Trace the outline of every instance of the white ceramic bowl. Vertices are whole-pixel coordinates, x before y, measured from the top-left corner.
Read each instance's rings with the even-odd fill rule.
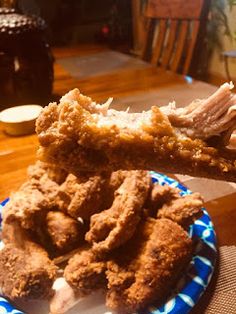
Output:
[[[38,105],[33,104],[29,104],[27,105],[11,107],[0,112],[0,121],[3,129],[7,134],[15,136],[30,134],[34,133],[35,129],[35,122],[40,113],[42,109],[42,107]]]

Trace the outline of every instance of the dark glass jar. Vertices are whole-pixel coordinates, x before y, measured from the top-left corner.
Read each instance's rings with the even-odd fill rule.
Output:
[[[28,103],[46,101],[50,96],[52,92],[53,76],[53,57],[45,36],[45,31],[46,27],[45,23],[40,17],[28,16],[17,13],[14,9],[4,8],[0,8],[0,105]]]

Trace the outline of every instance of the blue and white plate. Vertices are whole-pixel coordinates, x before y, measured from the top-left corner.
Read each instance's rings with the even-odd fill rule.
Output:
[[[194,224],[189,227],[189,235],[194,241],[196,243],[193,257],[185,272],[183,274],[168,300],[164,305],[158,308],[150,307],[149,310],[149,314],[187,314],[194,306],[204,292],[210,281],[213,273],[217,253],[216,244],[216,237],[213,225],[210,217],[205,209],[203,209],[203,215],[200,219],[196,220]],[[80,303],[80,308],[78,307],[69,313],[91,314],[89,313],[100,314],[111,313],[104,305],[104,296],[99,296],[86,301],[86,300]],[[178,188],[183,196],[191,193],[191,191],[173,179],[161,174],[155,172],[151,172],[153,182],[158,182],[161,186],[166,184]],[[0,296],[0,314],[23,314],[25,313],[16,309],[4,298]],[[27,313],[34,314],[46,314],[46,305],[44,308],[38,309],[38,305],[32,304],[27,308]],[[0,204],[0,210],[6,204],[8,200],[6,200]],[[93,307],[90,301],[95,302]],[[85,307],[87,303],[89,307]]]

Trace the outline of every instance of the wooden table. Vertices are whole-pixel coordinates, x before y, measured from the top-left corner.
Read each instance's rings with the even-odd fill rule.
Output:
[[[115,98],[114,107],[116,108],[123,109],[130,105],[131,111],[137,111],[145,109],[154,104],[163,105],[175,99],[179,106],[187,104],[196,98],[201,98],[207,96],[217,89],[215,87],[202,82],[192,80],[176,74],[152,67],[148,65],[137,67],[133,65],[121,66],[113,71],[108,70],[104,73],[96,75],[96,66],[93,70],[92,76],[76,78],[71,76],[69,72],[62,66],[60,60],[63,59],[76,56],[89,58],[95,54],[101,54],[107,52],[107,48],[103,47],[88,46],[84,46],[79,48],[55,49],[54,54],[56,58],[55,69],[55,76],[54,93],[62,95],[74,87],[79,87],[81,91],[98,101],[104,101],[111,96]],[[212,218],[215,226],[219,245],[236,245],[236,230],[235,226],[236,216],[236,189],[234,184],[217,182],[212,180],[196,179],[180,176],[177,178],[182,180],[194,190],[203,190],[207,198],[206,207]],[[16,190],[19,186],[26,178],[26,170],[27,166],[35,162],[38,143],[36,135],[25,136],[21,137],[9,137],[0,131],[0,200],[3,200],[10,195],[11,191]],[[208,196],[213,194],[212,198]]]

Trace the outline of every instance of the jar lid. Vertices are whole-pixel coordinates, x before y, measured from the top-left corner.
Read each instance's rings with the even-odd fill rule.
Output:
[[[43,30],[46,28],[46,24],[44,20],[39,17],[35,16],[29,16],[16,13],[13,9],[6,9],[2,8],[2,13],[0,10],[0,35],[3,34],[13,35],[16,34],[20,34],[31,31],[36,30]],[[5,10],[13,10],[13,12],[9,11],[9,12]],[[3,12],[8,12],[6,13]]]
[[[0,7],[0,14],[9,14],[14,13],[17,11],[13,8],[3,7]]]

